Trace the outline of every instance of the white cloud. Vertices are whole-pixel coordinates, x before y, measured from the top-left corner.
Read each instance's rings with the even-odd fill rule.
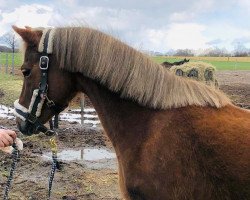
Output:
[[[243,7],[249,10],[250,10],[250,1],[248,0],[238,0],[239,4]]]
[[[203,25],[198,24],[194,23],[177,23],[171,25],[169,30],[168,33],[167,39],[168,45],[175,49],[186,48],[196,49],[201,48],[206,48],[207,38],[203,36],[203,32],[205,31],[206,27]]]
[[[233,48],[233,44],[232,44],[236,39],[245,38],[250,38],[250,30],[243,28],[233,26],[235,25],[229,24],[223,24],[223,26],[219,23],[215,24],[213,24],[207,28],[205,33],[204,34],[210,41],[214,39],[215,38],[222,40],[223,42],[217,45],[215,45],[221,48],[227,48],[228,50],[232,50]]]
[[[171,13],[169,17],[170,21],[173,22],[188,22],[192,21],[195,17],[197,17],[202,13],[207,13],[214,9],[215,5],[215,1],[213,0],[200,0],[198,1],[190,2],[190,4],[183,10],[177,10]]]
[[[176,0],[173,2],[170,0],[150,0],[146,1],[140,0],[136,1],[132,0],[123,1],[119,0],[88,0],[84,1],[76,0],[68,0],[42,1],[38,4],[32,4],[28,5],[19,0],[0,0],[0,36],[9,30],[12,24],[20,26],[28,25],[33,27],[42,26],[49,26],[86,25],[100,29],[120,38],[133,46],[141,47],[148,50],[165,51],[170,49],[187,48],[196,49],[209,47],[213,45],[220,47],[232,48],[232,43],[235,39],[248,38],[250,34],[250,24],[242,20],[246,20],[250,12],[246,12],[245,8],[250,11],[250,0],[191,0],[187,2],[186,0]],[[222,42],[215,44],[208,41],[213,41],[216,39]]]
[[[73,6],[77,4],[77,0],[60,0],[60,3],[65,3],[66,5]]]
[[[0,0],[0,9],[9,9],[13,8],[13,5],[19,5],[19,4],[18,0]]]
[[[77,21],[84,22],[89,25],[92,26],[104,29],[111,29],[117,31],[130,29],[135,26],[136,22],[140,21],[143,17],[138,10],[117,9],[101,7],[81,7],[81,11],[75,13],[70,17],[72,22]]]
[[[148,44],[143,48],[153,49],[157,49],[158,51],[162,51],[162,50],[166,51],[171,48],[172,49],[186,49],[184,48],[192,49],[207,48],[207,43],[208,39],[202,35],[203,31],[207,28],[203,25],[202,25],[194,23],[172,23],[169,27],[162,29],[158,30],[152,29],[146,31],[146,35],[144,45],[148,40]]]
[[[185,12],[174,12],[174,13],[170,15],[169,19],[171,20],[169,21],[178,22],[183,22],[191,20],[195,17],[195,13]]]
[[[51,18],[53,14],[53,9],[50,7],[42,5],[36,4],[34,4],[30,5],[25,5],[15,8],[14,11],[10,12],[2,12],[1,14],[2,18],[0,21],[0,26],[4,28],[0,31],[0,35],[5,34],[3,33],[9,30],[11,25],[15,25],[23,27],[23,26],[27,25],[33,27],[37,27],[41,26],[44,27],[48,26],[49,21]]]
[[[216,0],[198,0],[200,1],[195,1],[192,6],[192,10],[196,12],[197,12],[197,11],[201,13],[204,12],[209,12],[209,11],[214,9],[215,8]]]

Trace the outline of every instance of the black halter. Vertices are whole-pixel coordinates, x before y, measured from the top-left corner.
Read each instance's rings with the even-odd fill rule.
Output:
[[[23,118],[24,118],[26,123],[25,126],[31,126],[37,131],[45,133],[47,135],[51,135],[55,132],[51,130],[46,127],[40,122],[38,118],[37,113],[38,108],[42,110],[42,106],[45,101],[47,101],[46,104],[55,114],[57,114],[64,110],[66,106],[62,106],[54,103],[53,101],[49,99],[47,95],[48,87],[48,78],[49,60],[49,56],[47,52],[48,43],[50,30],[49,29],[46,33],[44,40],[44,46],[42,54],[40,58],[39,65],[39,67],[41,71],[41,78],[37,94],[32,93],[35,98],[34,97],[33,105],[30,105],[30,108],[28,112],[25,112],[17,106],[15,106],[15,112]],[[39,108],[39,104],[40,104],[41,107]],[[27,133],[28,135],[32,133]]]

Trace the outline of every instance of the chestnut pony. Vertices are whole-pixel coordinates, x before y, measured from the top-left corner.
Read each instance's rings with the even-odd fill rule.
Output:
[[[176,76],[154,62],[148,57],[116,39],[95,29],[80,27],[66,27],[51,29],[51,37],[48,46],[52,49],[49,55],[48,84],[48,98],[58,104],[65,106],[79,92],[83,92],[89,96],[98,114],[104,128],[114,147],[119,162],[119,180],[123,197],[128,200],[142,200],[195,199],[200,200],[223,199],[250,199],[250,112],[232,105],[230,101],[222,92],[195,81]],[[25,58],[21,69],[24,75],[24,81],[19,103],[23,107],[28,108],[32,97],[32,91],[39,87],[41,72],[39,65],[39,60],[42,55],[40,48],[45,43],[44,39],[48,29],[37,29],[12,27],[25,41]],[[56,113],[44,105],[38,118],[41,123],[45,123]],[[18,126],[23,133],[29,131],[21,119],[17,119]]]

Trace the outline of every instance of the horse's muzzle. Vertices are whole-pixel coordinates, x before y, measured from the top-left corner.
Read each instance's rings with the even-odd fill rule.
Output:
[[[39,132],[36,127],[32,124],[26,121],[18,120],[17,121],[17,126],[20,131],[21,132],[25,135],[29,135],[29,136],[33,134],[38,134]]]

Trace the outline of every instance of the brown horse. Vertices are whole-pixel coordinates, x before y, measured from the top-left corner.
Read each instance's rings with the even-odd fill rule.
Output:
[[[176,66],[183,65],[185,63],[190,61],[190,59],[188,59],[184,58],[183,60],[171,63],[166,61],[160,64],[163,66],[167,68],[171,68],[173,66],[178,65]]]
[[[47,45],[49,49],[48,90],[47,96],[57,104],[64,106],[79,92],[83,92],[89,96],[99,116],[103,126],[115,149],[119,165],[119,180],[123,196],[129,200],[142,200],[195,199],[199,200],[224,199],[250,199],[250,111],[233,106],[229,99],[219,91],[201,83],[176,76],[169,72],[149,58],[111,36],[89,28],[80,28],[69,27],[52,29],[53,33]],[[33,30],[14,27],[15,31],[22,37],[26,45],[24,62],[21,68],[24,75],[23,89],[18,103],[28,109],[32,96],[32,91],[39,87],[41,72],[39,68],[39,60],[42,55],[40,46],[46,44],[45,40],[48,30]],[[46,122],[56,113],[44,104],[38,119],[42,124]],[[25,121],[17,119],[18,127],[24,134],[33,130],[31,126],[25,126]]]

